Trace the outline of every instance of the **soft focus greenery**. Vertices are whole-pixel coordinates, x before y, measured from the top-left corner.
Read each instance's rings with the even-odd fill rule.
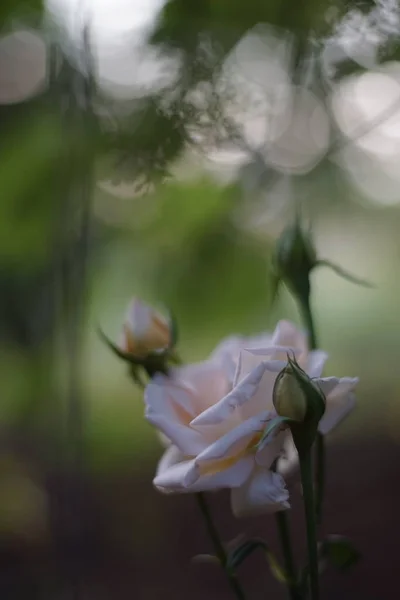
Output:
[[[84,300],[78,291],[88,283],[85,317],[78,323],[84,334],[83,353],[78,357],[84,394],[84,428],[88,463],[98,469],[131,464],[139,452],[142,464],[159,452],[154,433],[144,421],[140,391],[134,389],[122,365],[102,343],[96,332],[99,323],[112,339],[118,336],[126,305],[133,294],[172,310],[179,322],[181,355],[187,360],[203,360],[223,336],[272,328],[279,317],[299,319],[292,298],[283,290],[274,306],[270,260],[273,243],[301,200],[303,213],[312,221],[319,253],[376,284],[372,291],[355,286],[322,269],[313,273],[313,303],[322,346],[332,355],[327,372],[361,376],[359,410],[342,430],[340,435],[362,435],[377,430],[397,441],[400,416],[397,399],[400,322],[398,316],[399,280],[397,276],[399,211],[397,207],[382,209],[364,205],[359,193],[328,158],[306,175],[293,177],[293,203],[268,220],[270,188],[262,182],[247,194],[240,176],[225,186],[207,173],[175,180],[169,175],[179,158],[181,172],[193,168],[184,151],[189,129],[200,117],[185,95],[200,82],[212,82],[224,56],[249,28],[263,21],[289,31],[296,39],[293,70],[294,80],[305,56],[309,31],[318,39],[328,34],[325,10],[335,4],[337,19],[358,2],[213,1],[192,3],[174,0],[166,6],[151,40],[167,53],[178,48],[183,60],[176,95],[165,112],[160,108],[171,90],[132,101],[129,110],[94,90],[90,78],[84,79],[76,65],[82,59],[78,51],[56,43],[63,68],[49,71],[48,87],[32,99],[18,105],[0,105],[5,131],[0,142],[0,298],[2,403],[0,409],[1,425],[12,428],[22,424],[42,428],[51,416],[62,421],[65,408],[63,369],[70,358],[67,345],[52,350],[60,332],[72,330],[71,315]],[[90,255],[85,280],[73,278],[82,261],[80,232],[82,204],[91,195]],[[38,22],[37,3],[2,2],[0,19],[6,32],[10,14],[24,14],[29,24]],[[138,179],[144,174],[155,188],[127,199],[119,196],[118,182]],[[208,107],[211,129],[219,125],[224,98],[215,98],[211,89]],[[65,260],[73,265],[67,285],[61,275]],[[80,85],[88,85],[85,108],[76,93]],[[205,37],[217,51],[203,60]],[[381,54],[396,57],[397,46],[392,43]],[[361,69],[358,65],[342,64],[343,73]],[[113,189],[96,183],[113,177]],[[113,129],[105,115],[111,114],[117,124]],[[362,2],[363,11],[373,3]]]

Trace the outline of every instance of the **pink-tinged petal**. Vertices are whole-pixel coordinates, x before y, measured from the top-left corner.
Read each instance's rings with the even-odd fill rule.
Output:
[[[174,444],[186,455],[195,455],[206,447],[207,443],[201,433],[190,428],[189,423],[192,417],[190,410],[191,404],[191,396],[186,390],[175,385],[166,376],[158,375],[148,385],[145,391],[144,398],[146,407],[145,414],[146,419],[156,427]]]
[[[261,363],[229,393],[216,404],[205,411],[192,421],[191,425],[194,427],[205,425],[214,425],[228,421],[232,424],[231,428],[242,420],[239,414],[238,409],[251,399],[257,391],[264,373],[269,367],[268,363]]]
[[[255,468],[248,480],[241,487],[233,489],[231,493],[231,504],[233,513],[237,517],[241,517],[258,515],[266,513],[271,513],[290,508],[288,500],[289,496],[283,477],[277,473],[261,468]]]
[[[216,403],[230,391],[230,384],[226,374],[222,367],[211,361],[202,362],[177,368],[171,370],[170,377],[178,384],[182,384],[186,389],[190,390],[192,396],[193,412],[194,417]]]
[[[319,431],[324,434],[329,433],[343,419],[344,419],[354,406],[355,402],[354,390],[358,382],[358,378],[343,378],[339,379],[335,377],[321,378],[317,382],[324,394],[326,399],[326,408],[325,413],[319,424]]]
[[[357,378],[343,378],[335,382],[335,378],[328,378],[319,380],[319,384],[326,397],[326,408],[325,413],[319,424],[319,430],[324,436],[328,433],[340,423],[349,413],[354,408],[355,402],[355,396],[353,391],[358,382]]]
[[[278,372],[286,365],[286,348],[274,346],[271,346],[266,348],[242,349],[239,355],[237,368],[234,381],[234,386],[238,385],[243,379],[262,363],[269,362],[269,371]],[[276,356],[285,354],[285,360],[277,359]]]
[[[284,447],[285,441],[287,437],[287,431],[280,431],[277,435],[273,436],[269,442],[264,445],[256,452],[255,459],[258,465],[268,469],[271,467],[275,460],[279,459],[284,451]]]
[[[206,472],[199,475],[198,466],[193,464],[185,480],[185,486],[188,491],[204,491],[238,487],[249,477],[254,465],[254,460],[252,456],[244,456],[225,469],[214,472]]]
[[[263,349],[245,350],[241,352],[237,372],[235,379],[238,383],[245,378],[244,374],[251,369],[252,364],[259,363],[261,357],[263,357],[263,362],[265,369],[256,390],[249,401],[241,406],[240,413],[242,419],[248,418],[263,410],[273,410],[273,389],[276,378],[278,374],[286,365],[286,361],[274,360],[271,356],[276,356],[281,348],[272,347],[267,349]]]
[[[135,337],[141,338],[144,334],[145,335],[151,324],[153,309],[148,305],[137,298],[134,298],[129,305],[126,315],[126,324],[130,330],[135,333]]]
[[[178,447],[181,452],[188,456],[195,456],[207,447],[207,442],[200,432],[194,430],[187,426],[183,425],[178,422],[167,418],[162,415],[156,413],[146,412],[145,416],[148,421],[158,429],[174,444]]]
[[[277,471],[285,477],[290,476],[293,472],[298,467],[299,463],[298,453],[293,440],[291,433],[287,431],[285,438],[283,448],[283,453],[278,462],[277,467]]]
[[[190,408],[191,404],[191,398],[189,392],[176,384],[164,375],[156,374],[145,389],[144,396],[144,401],[148,411],[154,413],[160,414],[166,417],[174,420],[178,419],[174,404],[174,401],[185,402]],[[181,394],[184,398],[180,399]]]
[[[308,356],[307,363],[304,369],[310,378],[320,378],[322,374],[325,363],[328,358],[328,354],[326,352],[319,350],[313,350]]]
[[[188,491],[185,485],[185,479],[193,464],[194,460],[182,460],[183,456],[173,445],[171,448],[166,451],[159,464],[156,476],[153,481],[153,485],[161,491],[165,493],[182,492]]]
[[[183,453],[173,444],[169,444],[161,458],[158,464],[156,472],[156,478],[161,474],[162,474],[171,467],[176,465],[180,463],[187,462],[187,459]]]
[[[251,445],[256,442],[264,429],[267,423],[273,415],[268,411],[263,411],[262,413],[242,422],[236,427],[209,446],[201,453],[196,457],[196,464],[200,469],[239,455]]]
[[[202,475],[192,482],[193,477],[191,476],[194,466],[194,460],[189,460],[168,465],[166,459],[167,468],[158,470],[157,475],[153,482],[155,486],[165,492],[192,493],[202,491],[208,491],[234,487],[242,484],[248,478],[253,466],[254,462],[251,457],[244,457],[228,468],[218,473]]]
[[[232,386],[234,380],[241,350],[245,349],[266,348],[271,345],[271,335],[268,333],[263,333],[256,336],[231,336],[222,341],[215,349],[210,356],[211,360],[223,368]]]
[[[278,322],[272,337],[272,345],[294,348],[298,349],[302,353],[308,353],[308,342],[306,334],[294,324],[286,320],[282,320]]]
[[[223,369],[230,383],[232,385],[236,370],[238,358],[241,350],[243,347],[244,338],[241,336],[231,336],[221,341],[210,355],[210,360]]]

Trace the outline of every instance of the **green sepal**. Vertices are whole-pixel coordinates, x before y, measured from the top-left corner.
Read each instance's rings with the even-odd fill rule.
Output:
[[[98,332],[101,338],[111,350],[115,354],[120,358],[128,362],[131,368],[131,373],[135,380],[138,382],[136,370],[141,367],[148,375],[151,379],[156,373],[168,374],[168,367],[167,363],[170,357],[168,349],[162,352],[153,352],[144,357],[136,357],[130,353],[125,352],[112,343],[100,328],[98,326]]]
[[[316,267],[320,266],[324,266],[329,268],[334,271],[337,275],[350,282],[357,285],[368,288],[375,288],[375,285],[369,282],[350,273],[346,270],[332,262],[328,260],[318,260],[315,264]]]
[[[268,441],[268,438],[272,436],[276,432],[277,428],[278,430],[285,425],[288,426],[294,421],[288,417],[282,416],[278,416],[269,421],[259,442],[254,446],[254,450],[259,450],[263,448]]]

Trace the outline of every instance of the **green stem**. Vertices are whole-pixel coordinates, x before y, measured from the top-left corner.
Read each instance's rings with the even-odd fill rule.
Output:
[[[325,444],[324,437],[319,433],[317,433],[316,442],[315,483],[315,502],[317,523],[321,522],[324,496],[325,482]],[[303,320],[309,332],[310,350],[315,350],[317,347],[317,339],[315,326],[310,303],[310,299],[309,296],[305,299],[298,298]]]
[[[301,595],[298,589],[296,581],[296,573],[291,543],[289,526],[286,511],[280,511],[276,513],[276,518],[285,566],[285,570],[290,582],[288,585],[289,597],[293,600],[301,600]]]
[[[318,525],[321,522],[324,493],[325,483],[325,443],[323,435],[317,431],[316,442],[316,452],[315,475],[315,501],[316,517]]]
[[[318,553],[316,531],[315,506],[313,487],[312,460],[311,449],[305,452],[300,458],[300,464],[305,514],[307,536],[308,556],[310,583],[311,600],[319,600],[319,595],[318,559]]]
[[[213,544],[216,555],[225,571],[232,590],[238,600],[245,600],[245,594],[235,574],[228,569],[227,560],[227,554],[221,540],[214,522],[205,494],[200,492],[196,494],[199,507],[204,519],[208,533]]]
[[[309,296],[304,299],[299,297],[298,300],[303,320],[309,334],[309,340],[310,350],[315,350],[317,347],[317,343],[316,332],[313,318],[312,313]]]

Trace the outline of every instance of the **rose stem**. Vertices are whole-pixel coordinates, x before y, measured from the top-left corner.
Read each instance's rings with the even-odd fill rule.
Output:
[[[296,574],[293,556],[287,515],[286,511],[278,511],[276,514],[276,519],[284,560],[286,574],[289,580],[288,585],[288,589],[291,600],[299,600],[301,597],[297,588],[296,581]]]
[[[214,522],[205,494],[200,492],[196,494],[199,507],[204,519],[208,533],[213,544],[216,555],[226,573],[232,589],[238,600],[245,600],[245,594],[236,576],[232,571],[228,569],[227,559],[227,555]]]
[[[311,600],[319,600],[318,564],[318,556],[316,532],[315,503],[313,487],[312,460],[311,448],[300,456],[300,466],[302,483],[305,514],[307,537],[308,556],[310,581]]]
[[[318,432],[316,439],[316,451],[315,474],[315,506],[317,523],[320,523],[322,515],[325,481],[325,444],[323,435]],[[305,298],[297,297],[301,311],[303,320],[309,332],[309,336],[310,350],[315,350],[317,347],[317,339],[315,326],[310,303],[309,295]]]

